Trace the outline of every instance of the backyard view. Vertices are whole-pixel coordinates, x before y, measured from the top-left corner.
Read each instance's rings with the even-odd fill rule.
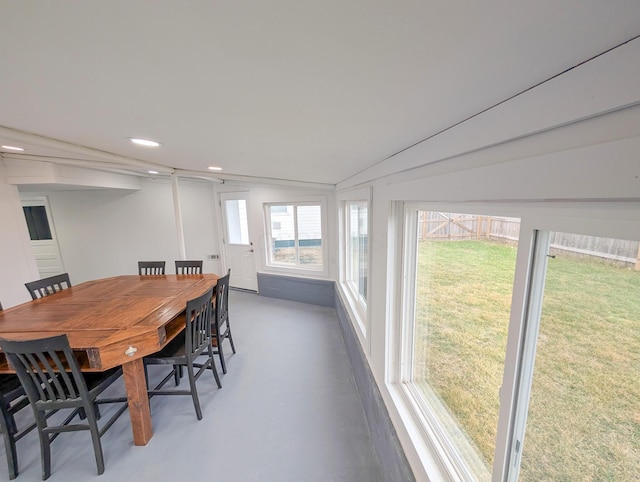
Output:
[[[638,325],[640,310],[640,274],[632,264],[607,261],[594,256],[577,255],[553,250],[555,257],[549,259],[528,420],[525,435],[520,480],[533,481],[616,480],[636,480],[640,470],[640,333]],[[488,478],[492,467],[499,409],[498,391],[502,382],[516,253],[515,243],[488,239],[460,240],[431,239],[427,236],[418,242],[418,258],[413,370],[413,380],[423,393],[432,410],[444,412],[439,418],[468,465],[479,479]],[[481,231],[475,224],[469,231]]]

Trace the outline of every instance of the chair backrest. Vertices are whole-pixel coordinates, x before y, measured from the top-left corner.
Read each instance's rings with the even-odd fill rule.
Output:
[[[70,280],[68,273],[61,274],[41,279],[36,281],[25,283],[25,285],[33,299],[34,300],[56,293],[72,286]]]
[[[139,275],[165,275],[165,261],[139,261],[138,264]]]
[[[85,404],[87,409],[90,409],[89,397],[86,384],[70,346],[66,334],[52,337],[22,341],[15,341],[0,339],[0,347],[15,370],[30,401],[33,406],[61,401],[78,406]]]
[[[228,297],[230,277],[230,269],[226,275],[218,279],[215,289],[215,320],[217,328],[225,324],[228,318]]]
[[[193,360],[205,351],[210,346],[211,332],[211,301],[213,294],[213,287],[201,295],[187,302],[185,314],[186,314],[185,341],[185,350],[187,358]]]
[[[202,274],[203,260],[186,260],[180,261],[176,260],[175,263],[176,274]]]

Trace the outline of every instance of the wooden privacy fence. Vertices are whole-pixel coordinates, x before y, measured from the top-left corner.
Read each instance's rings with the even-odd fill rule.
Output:
[[[437,239],[461,240],[466,239],[481,239],[507,241],[518,241],[521,221],[517,218],[497,217],[429,211],[419,211],[418,222],[418,240]],[[557,232],[552,232],[550,242],[551,249],[558,250],[586,256],[593,256],[632,264],[640,271],[640,242]]]

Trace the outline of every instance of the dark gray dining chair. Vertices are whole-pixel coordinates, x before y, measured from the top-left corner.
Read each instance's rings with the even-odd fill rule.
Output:
[[[233,353],[235,354],[236,351],[231,331],[229,319],[228,298],[230,279],[230,268],[226,276],[218,279],[215,289],[214,314],[212,318],[212,340],[214,353],[219,355],[223,373],[227,374],[227,369],[222,346],[225,339],[228,339]]]
[[[61,274],[26,283],[25,284],[33,300],[54,294],[58,292],[71,287],[72,287],[68,273],[63,273]]]
[[[184,260],[180,261],[176,260],[175,265],[176,274],[201,274],[203,266],[203,260]]]
[[[218,388],[221,388],[220,380],[214,363],[211,339],[211,301],[213,294],[213,287],[201,295],[187,302],[185,313],[185,330],[160,351],[144,358],[145,375],[148,383],[148,377],[147,366],[152,365],[160,365],[171,366],[172,370],[153,388],[147,390],[149,398],[158,395],[191,395],[198,421],[202,419],[202,414],[195,382],[207,369],[211,369]],[[186,369],[189,382],[189,390],[163,388],[173,377],[178,385],[182,368]],[[206,355],[207,359],[202,363],[196,363],[196,358]]]
[[[52,337],[22,341],[0,339],[0,347],[16,372],[34,413],[40,441],[42,469],[42,477],[44,481],[51,475],[51,444],[60,433],[85,430],[90,431],[98,473],[99,475],[105,471],[103,454],[100,439],[116,420],[128,408],[127,397],[99,398],[100,394],[123,374],[121,367],[102,372],[83,374],[71,349],[66,334]],[[100,416],[97,404],[120,403],[120,406],[99,429],[97,421]],[[62,410],[71,410],[68,416],[61,421],[62,415],[55,416],[55,424],[48,424],[48,416]],[[71,423],[77,415],[82,419]]]
[[[164,261],[138,261],[138,267],[139,275],[164,275],[166,262]]]

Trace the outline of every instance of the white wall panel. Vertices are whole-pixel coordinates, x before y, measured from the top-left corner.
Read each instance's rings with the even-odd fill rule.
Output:
[[[5,182],[5,168],[0,163],[0,301],[5,308],[27,301],[31,299],[23,283],[39,278],[38,271],[33,253],[30,244],[30,240],[17,188]]]

